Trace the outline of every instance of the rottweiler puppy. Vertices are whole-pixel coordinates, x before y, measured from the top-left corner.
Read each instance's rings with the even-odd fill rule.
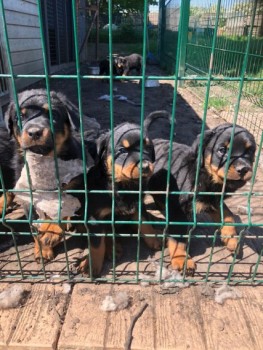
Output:
[[[84,195],[81,190],[84,190],[84,170],[81,142],[73,136],[73,130],[77,130],[79,126],[79,117],[77,108],[62,94],[54,91],[50,92],[51,112],[49,108],[47,92],[42,89],[26,90],[18,95],[19,110],[17,111],[14,102],[11,102],[6,113],[5,117],[10,136],[14,137],[19,153],[24,153],[26,161],[20,176],[15,185],[15,190],[21,190],[15,194],[17,199],[23,206],[28,208],[33,200],[34,214],[37,218],[54,221],[49,223],[44,223],[37,225],[39,235],[34,235],[35,243],[34,251],[36,260],[39,262],[42,256],[45,262],[53,259],[54,255],[53,249],[62,239],[67,224],[59,224],[60,220],[76,216],[81,209]],[[86,159],[86,172],[94,164],[88,150],[85,155]],[[65,190],[80,190],[80,192],[69,194]]]
[[[143,135],[143,142],[142,159],[140,159],[140,139],[142,132],[140,126],[132,123],[124,123],[115,127],[113,132],[114,136],[112,141],[112,132],[107,132],[101,135],[96,143],[98,160],[95,166],[88,172],[88,184],[89,190],[104,190],[104,193],[97,193],[89,192],[89,200],[88,217],[92,217],[98,221],[104,220],[111,221],[113,215],[115,220],[125,221],[128,220],[138,221],[139,217],[138,209],[140,178],[141,180],[142,191],[146,190],[148,179],[153,173],[153,163],[155,158],[153,144],[146,134]],[[104,237],[94,239],[90,250],[92,265],[92,269],[93,275],[99,275],[103,265],[105,254],[111,255],[111,238],[106,235],[112,231],[112,226],[101,223],[90,227],[91,232],[104,233]],[[159,240],[155,237],[156,232],[150,224],[142,224],[140,228],[143,238],[148,246],[152,249],[159,249],[161,245]],[[89,259],[85,256],[81,261],[78,268],[82,272],[86,271],[89,266]],[[147,211],[142,203],[142,221],[147,221]],[[112,196],[114,196],[114,213],[112,206]]]
[[[1,216],[5,203],[7,208],[12,202],[13,198],[13,192],[6,192],[6,204],[5,202],[5,198],[3,193],[3,189],[8,190],[13,189],[18,175],[21,170],[21,166],[19,170],[19,163],[15,160],[17,160],[14,141],[11,139],[9,134],[7,130],[4,126],[0,126],[0,166],[2,174],[3,184],[0,179],[0,216]]]
[[[131,70],[135,69],[137,73],[137,75],[140,75],[141,74],[142,64],[142,56],[138,54],[135,53],[128,56],[120,56],[115,59],[116,66],[123,71],[122,75],[124,76],[128,76]]]
[[[176,195],[168,194],[168,209],[169,221],[185,222],[193,221],[193,205],[197,214],[204,212],[208,213],[215,222],[221,223],[220,202],[221,196],[212,194],[204,195],[199,192],[221,193],[223,189],[224,179],[226,179],[224,192],[234,192],[240,188],[251,178],[256,146],[253,135],[246,129],[240,126],[235,127],[233,139],[233,145],[230,156],[229,167],[226,172],[227,158],[229,154],[231,136],[233,131],[233,124],[226,123],[205,132],[202,145],[201,160],[201,166],[198,179],[196,200],[193,202],[193,194],[180,194]],[[173,142],[172,147],[171,172],[168,191],[191,192],[195,191],[195,183],[198,155],[201,139],[199,135],[191,147]],[[150,191],[166,191],[168,167],[169,141],[161,139],[153,139],[156,156],[156,160],[154,164],[154,175],[150,178],[148,186]],[[172,266],[177,269],[182,270],[186,261],[186,238],[180,237],[175,239],[169,238],[168,245]],[[223,225],[220,229],[222,243],[231,251],[236,251],[238,244],[235,227]],[[170,234],[187,235],[187,225],[169,225]],[[223,212],[223,223],[234,223],[234,217],[229,208],[224,203]],[[153,194],[157,206],[163,210],[165,206],[165,194]],[[189,274],[193,273],[195,269],[195,262],[188,256],[186,269]]]

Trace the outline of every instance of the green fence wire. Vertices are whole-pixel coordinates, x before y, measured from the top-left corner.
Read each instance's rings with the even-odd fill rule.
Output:
[[[260,244],[262,239],[263,209],[258,221],[253,220],[251,212],[253,200],[263,197],[262,189],[255,191],[257,179],[263,176],[260,168],[263,139],[262,87],[263,57],[262,23],[263,19],[261,1],[217,1],[203,2],[197,1],[159,0],[159,25],[158,32],[159,60],[165,71],[160,75],[146,75],[146,65],[148,50],[148,19],[149,3],[145,0],[142,12],[143,24],[142,46],[143,68],[140,76],[113,77],[113,34],[112,1],[108,0],[108,52],[110,63],[110,76],[82,75],[79,53],[78,11],[76,1],[71,0],[72,33],[66,33],[73,37],[75,57],[75,73],[51,74],[48,65],[48,56],[46,23],[43,14],[43,1],[37,1],[41,49],[44,68],[44,74],[14,74],[6,17],[5,0],[0,0],[1,24],[1,32],[7,60],[8,71],[0,74],[0,80],[11,82],[10,87],[18,111],[18,96],[17,81],[23,79],[43,79],[47,90],[49,107],[51,107],[50,92],[50,84],[52,80],[61,79],[67,84],[76,83],[77,88],[84,175],[86,171],[82,90],[82,83],[88,79],[109,79],[109,122],[112,137],[114,134],[114,92],[113,79],[130,81],[136,79],[140,81],[141,93],[140,126],[143,130],[145,111],[145,84],[147,79],[169,81],[173,87],[171,118],[170,147],[168,162],[170,168],[172,156],[172,143],[178,115],[176,104],[178,100],[178,89],[186,89],[201,98],[203,110],[197,172],[196,171],[194,193],[184,192],[193,195],[193,221],[179,224],[191,226],[188,236],[189,244],[194,238],[197,243],[205,238],[211,241],[211,249],[206,258],[205,269],[198,271],[194,277],[187,277],[185,269],[182,273],[182,280],[194,283],[199,282],[262,284],[262,249],[258,252],[249,272],[242,271],[242,260],[237,259],[237,253],[226,259],[227,272],[221,274],[214,270],[214,257],[216,253],[216,241],[218,225],[223,225],[223,203],[226,192],[211,194],[220,196],[221,223],[199,221],[195,205],[197,196],[202,154],[202,147],[208,112],[212,107],[224,118],[235,125],[239,124],[249,129],[255,137],[258,145],[253,173],[248,190],[240,191],[230,196],[245,199],[248,210],[248,218],[246,222],[237,222],[233,225],[241,230],[239,240],[246,238],[249,243],[256,239]],[[0,177],[5,204],[0,223],[0,249],[2,237],[9,235],[15,248],[16,259],[18,267],[16,271],[3,268],[9,263],[0,250],[0,282],[16,279],[41,281],[51,281],[55,275],[58,280],[79,281],[93,281],[127,283],[138,283],[141,279],[141,226],[144,222],[142,218],[142,177],[140,181],[138,196],[138,221],[125,221],[117,222],[115,216],[115,186],[112,180],[112,218],[107,222],[111,227],[111,231],[108,235],[113,245],[113,258],[110,274],[94,279],[91,273],[92,261],[90,260],[90,277],[73,274],[70,264],[70,255],[66,235],[63,241],[64,251],[64,268],[58,272],[56,266],[56,261],[45,266],[43,258],[39,268],[26,269],[28,262],[15,241],[17,236],[24,237],[37,236],[37,232],[33,229],[35,223],[47,222],[47,220],[34,220],[32,213],[32,190],[31,203],[28,219],[6,219],[6,190],[3,183],[3,177],[0,170]],[[118,269],[116,258],[116,238],[121,236],[125,242],[130,236],[129,232],[117,233],[115,226],[118,222],[127,227],[132,223],[137,225],[136,244],[135,268],[124,276]],[[169,174],[168,172],[167,182],[165,218],[147,222],[162,228],[158,236],[164,242],[158,262],[163,270],[166,232],[169,224],[168,212]],[[87,217],[87,211],[89,204],[86,177],[85,178],[85,217],[72,223],[83,223],[86,228],[86,233],[73,232],[71,237],[86,236],[88,249],[92,235],[89,231],[88,224],[99,223]],[[70,223],[70,220],[63,220],[59,211],[57,224]],[[55,151],[54,157],[57,180],[59,177],[59,170]],[[27,223],[32,230],[23,230],[16,227]],[[213,232],[208,237],[206,232],[202,233],[202,228],[210,228]],[[58,180],[58,199],[61,205],[61,191]],[[54,133],[52,113],[50,113],[51,132]],[[143,138],[140,140],[140,157],[143,151]],[[230,151],[233,145],[234,128],[230,143]],[[230,167],[230,152],[229,153],[226,168]],[[161,272],[156,282],[162,282]],[[111,148],[114,149],[114,141],[111,137]],[[225,178],[223,188],[227,185]],[[27,167],[29,183],[30,176]],[[96,236],[103,236],[102,232]],[[115,175],[113,167],[113,180]]]

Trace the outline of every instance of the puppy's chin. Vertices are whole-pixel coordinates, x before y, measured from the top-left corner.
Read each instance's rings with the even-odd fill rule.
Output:
[[[33,153],[39,154],[45,156],[49,155],[53,150],[53,147],[44,145],[33,145],[35,146],[27,147],[23,148],[23,150],[27,151],[31,151]]]

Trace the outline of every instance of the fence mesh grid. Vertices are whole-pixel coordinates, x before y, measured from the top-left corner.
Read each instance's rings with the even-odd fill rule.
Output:
[[[249,129],[254,135],[258,145],[253,173],[248,190],[230,195],[234,197],[245,198],[248,214],[247,221],[237,222],[233,225],[240,229],[239,242],[245,237],[252,240],[262,240],[262,233],[250,234],[250,229],[263,227],[263,213],[258,221],[254,221],[251,212],[251,203],[255,198],[261,200],[263,192],[254,189],[258,173],[263,142],[262,99],[263,62],[262,47],[262,1],[219,1],[200,5],[198,1],[160,1],[159,42],[160,60],[169,73],[147,76],[146,69],[149,2],[144,1],[143,12],[143,27],[142,48],[143,66],[141,76],[113,77],[113,35],[112,1],[108,0],[108,34],[110,69],[109,76],[82,75],[79,54],[79,45],[76,1],[72,0],[72,21],[76,74],[49,74],[43,15],[43,2],[37,1],[41,43],[44,66],[44,74],[14,74],[5,13],[4,1],[0,0],[0,7],[2,22],[2,30],[8,65],[8,73],[0,74],[1,79],[9,79],[17,110],[19,110],[16,83],[17,79],[40,78],[45,80],[49,107],[51,112],[50,83],[53,79],[62,79],[68,84],[76,80],[77,87],[84,170],[86,167],[85,158],[82,88],[82,82],[86,79],[109,79],[109,112],[111,135],[114,135],[114,92],[113,79],[128,80],[139,79],[141,84],[140,126],[143,130],[145,111],[145,79],[173,82],[172,113],[172,122],[168,166],[170,170],[172,153],[172,136],[176,129],[177,111],[176,104],[179,85],[200,96],[203,102],[203,112],[200,144],[197,162],[198,166],[195,176],[195,192],[184,192],[193,195],[193,221],[182,223],[191,227],[188,237],[189,244],[194,236],[197,242],[207,237],[208,234],[193,230],[199,227],[212,227],[214,232],[208,237],[211,241],[211,249],[206,261],[206,269],[193,277],[188,277],[184,269],[181,280],[192,282],[217,282],[261,284],[263,280],[261,271],[262,249],[258,252],[257,258],[249,274],[242,274],[238,265],[236,252],[227,263],[228,272],[223,276],[213,274],[213,262],[219,225],[225,224],[223,216],[223,203],[226,193],[213,193],[221,198],[220,204],[221,218],[219,223],[211,222],[210,218],[205,222],[199,221],[195,207],[202,156],[201,152],[208,110],[212,108],[220,111],[222,117],[235,125],[239,124]],[[69,253],[66,237],[63,241],[65,252],[65,268],[58,278],[73,281],[97,281],[138,283],[140,279],[141,237],[140,228],[143,223],[142,214],[142,187],[140,178],[138,210],[139,214],[137,221],[121,221],[125,226],[133,223],[138,226],[137,232],[136,257],[136,268],[130,276],[123,277],[116,269],[116,237],[129,237],[129,233],[116,233],[115,205],[114,194],[112,198],[111,232],[107,235],[113,240],[113,258],[110,276],[97,278],[74,275],[69,266]],[[32,231],[19,231],[19,235],[33,236],[37,239],[38,234],[33,224],[47,221],[33,219],[31,203],[28,220],[10,220],[5,218],[7,202],[2,173],[0,173],[4,205],[1,221],[3,229],[0,236],[8,235],[12,236],[16,252],[19,273],[0,271],[0,278],[4,281],[15,278],[38,280],[42,279],[49,280],[56,271],[41,261],[41,269],[33,272],[25,270],[16,241],[17,230],[12,225],[28,223]],[[164,243],[168,219],[168,196],[166,200],[165,220],[149,222],[161,227],[159,237]],[[88,231],[84,235],[87,239],[87,247],[90,247],[90,233],[87,225],[94,222],[85,215],[83,222]],[[85,209],[89,205],[87,185],[85,180]],[[56,223],[60,225],[70,222],[62,219],[60,214]],[[52,113],[50,113],[51,130],[54,134]],[[164,259],[164,244],[160,260],[161,267]],[[61,188],[57,192],[61,207]],[[233,133],[231,134],[230,151],[233,146]],[[142,157],[143,141],[141,137],[140,152]],[[59,171],[55,153],[56,175]],[[110,148],[114,149],[114,141],[112,136]],[[75,232],[70,235],[78,237],[81,233]],[[230,167],[230,152],[226,167]],[[112,193],[116,190],[112,181]],[[168,172],[167,191],[170,174]],[[92,264],[90,259],[90,274]],[[162,279],[162,274],[157,278]]]

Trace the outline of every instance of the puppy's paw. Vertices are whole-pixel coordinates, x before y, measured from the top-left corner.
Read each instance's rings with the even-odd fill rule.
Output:
[[[87,255],[83,257],[76,260],[75,265],[76,272],[87,276],[90,276],[90,269],[89,256]],[[97,277],[100,275],[102,268],[102,264],[99,264],[91,262],[92,266],[92,277]]]
[[[60,243],[63,237],[63,230],[59,225],[51,223],[43,223],[39,225],[38,226],[38,230],[39,234],[38,237],[34,237],[35,241],[34,253],[36,261],[39,263],[41,262],[41,251],[42,253],[42,257],[45,263],[54,259],[54,255],[53,248],[54,247]]]
[[[54,259],[54,255],[53,248],[49,246],[45,245],[42,245],[40,242],[40,245],[36,242],[35,241],[34,252],[35,259],[37,263],[41,263],[43,257],[43,262],[46,263]],[[39,246],[41,245],[41,247]],[[40,257],[42,256],[42,258]],[[41,254],[42,252],[42,255]]]
[[[224,244],[229,251],[234,252],[237,250],[238,246],[238,239],[236,237],[233,237],[229,238],[223,241]]]
[[[194,276],[194,274],[196,269],[196,265],[194,261],[189,256],[187,260],[186,257],[187,256],[175,256],[175,257],[171,259],[171,264],[173,268],[179,271],[183,271],[184,269],[185,263],[186,265],[186,275],[190,276]]]
[[[194,275],[196,269],[196,265],[194,261],[192,260],[190,256],[187,255],[186,247],[186,243],[176,241],[176,240],[172,238],[168,238],[167,243],[168,248],[170,256],[171,262],[172,267],[177,270],[180,271],[184,270],[185,264],[186,266],[186,274],[192,276]]]

